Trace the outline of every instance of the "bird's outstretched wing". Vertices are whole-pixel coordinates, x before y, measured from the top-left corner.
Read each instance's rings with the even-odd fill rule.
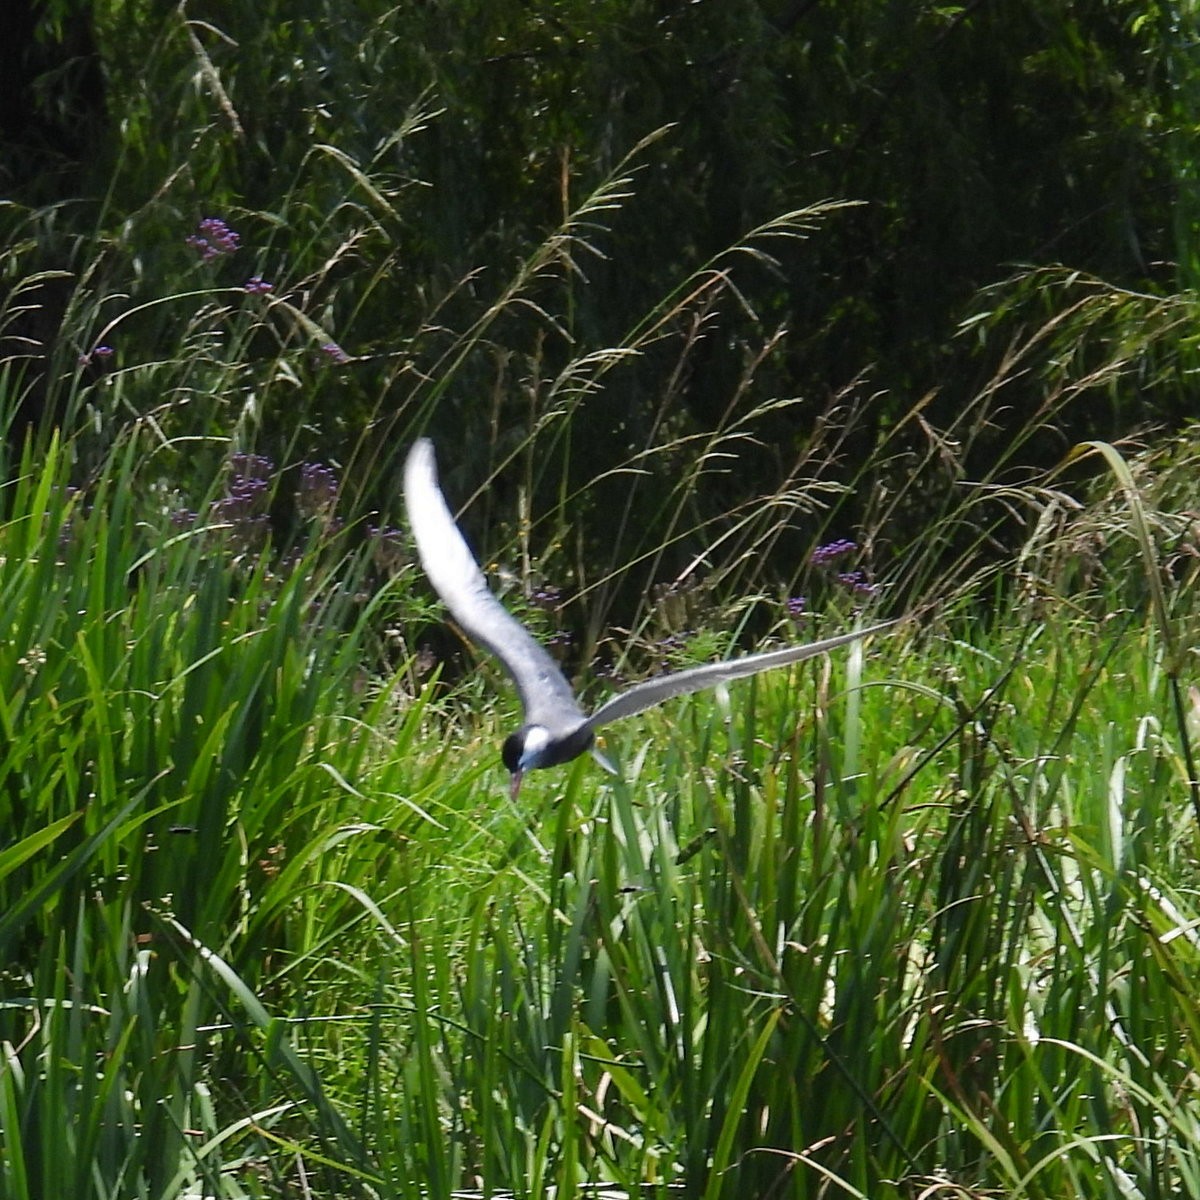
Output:
[[[673,697],[711,688],[732,680],[793,663],[826,652],[897,624],[893,620],[800,646],[793,646],[701,666],[663,675],[633,686],[605,703],[590,716],[587,723],[593,728],[651,708]]]
[[[543,725],[553,732],[567,726],[577,727],[584,718],[569,684],[550,655],[493,596],[445,502],[438,483],[433,444],[429,439],[419,439],[410,450],[405,464],[404,485],[406,508],[422,565],[434,589],[465,633],[496,656],[515,683],[527,723]]]

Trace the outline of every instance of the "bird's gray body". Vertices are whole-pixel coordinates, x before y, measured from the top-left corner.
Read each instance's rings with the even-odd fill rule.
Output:
[[[801,646],[792,646],[659,676],[634,686],[607,701],[589,717],[582,711],[567,680],[549,654],[492,595],[446,504],[438,484],[433,445],[428,439],[419,439],[410,450],[405,467],[405,502],[422,565],[436,592],[465,633],[496,656],[515,682],[526,723],[504,743],[504,762],[512,773],[514,796],[523,770],[568,762],[591,747],[595,728],[657,705],[673,697],[698,691],[824,653],[896,624],[893,620]]]

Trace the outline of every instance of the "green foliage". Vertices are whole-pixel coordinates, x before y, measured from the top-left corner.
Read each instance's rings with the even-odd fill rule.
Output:
[[[510,809],[495,761],[496,724],[397,681],[363,689],[361,671],[387,613],[406,631],[419,611],[404,587],[370,582],[378,557],[342,555],[330,496],[293,551],[229,500],[266,471],[260,459],[224,465],[206,508],[182,522],[154,489],[156,432],[145,426],[114,449],[85,493],[63,487],[68,453],[27,451],[4,495],[0,588],[6,620],[0,780],[7,845],[1,857],[0,1195],[444,1195],[475,1184],[540,1197],[603,1181],[636,1194],[777,1194],[1109,1196],[1186,1194],[1197,1182],[1197,1128],[1177,1099],[1195,1072],[1195,919],[1194,716],[1174,705],[1181,669],[1168,648],[1196,618],[1191,576],[1178,574],[1193,525],[1161,508],[1195,469],[1185,446],[1142,462],[1107,451],[1114,491],[1066,512],[1050,502],[1022,557],[1018,582],[990,634],[941,622],[616,726],[604,749],[622,768],[611,780],[587,760],[527,782],[528,813]],[[1138,560],[1158,617],[1120,606],[1119,589]]]
[[[0,769],[6,849],[0,879],[0,955],[6,965],[4,992],[6,1194],[182,1194],[211,1172],[197,1138],[223,1143],[232,1133],[214,1126],[214,1062],[237,1062],[217,1020],[230,1004],[198,967],[219,954],[250,988],[273,969],[254,948],[266,943],[287,954],[288,914],[270,892],[275,859],[312,853],[306,815],[327,781],[322,759],[348,718],[346,678],[355,662],[353,637],[344,645],[335,633],[359,619],[321,565],[322,545],[312,544],[284,577],[241,550],[230,528],[215,524],[180,532],[144,490],[142,453],[153,437],[141,429],[110,458],[86,496],[64,487],[66,455],[54,444],[43,458],[27,453],[4,495],[0,589],[4,599],[2,754]]]
[[[224,6],[61,0],[42,14],[46,42],[86,28],[105,81],[101,117],[76,200],[18,187],[4,213],[5,353],[31,357],[24,415],[72,425],[78,408],[102,425],[165,410],[194,437],[239,428],[280,462],[319,444],[371,492],[362,507],[384,509],[394,488],[378,446],[426,423],[455,434],[472,490],[501,470],[501,493],[533,488],[531,513],[606,478],[572,513],[588,562],[612,539],[610,515],[635,456],[738,425],[770,450],[750,447],[701,493],[714,499],[663,574],[703,553],[714,535],[702,526],[789,486],[814,426],[844,420],[843,456],[826,476],[843,498],[837,536],[862,523],[867,496],[850,464],[870,461],[918,403],[936,428],[954,425],[1030,319],[1070,314],[1071,298],[1038,284],[1031,302],[1015,280],[988,310],[1010,314],[983,344],[953,336],[977,293],[1024,263],[1064,262],[1113,290],[1165,298],[1179,281],[1156,265],[1187,255],[1188,11],[1120,1],[1083,11],[1075,4],[774,5],[752,0],[699,5],[572,2],[330,7],[328,0]],[[1151,413],[1175,422],[1186,409],[1181,388],[1139,387],[1055,409],[1065,441],[1117,437]],[[243,236],[237,256],[203,263],[183,239],[207,216],[224,218]],[[1043,395],[1023,374],[1004,388],[1017,427],[1044,427]],[[520,447],[567,407],[574,419],[538,452],[545,471],[506,469]],[[659,486],[639,506],[661,515],[648,544],[672,544],[676,498]],[[97,371],[77,361],[109,338],[105,401],[81,395]],[[806,239],[779,237],[778,213],[801,213]],[[1027,440],[1013,465],[1049,465]],[[241,292],[258,275],[275,285],[269,297]],[[1174,361],[1180,338],[1157,346],[1157,361]],[[667,461],[656,477],[686,476],[691,466]],[[606,614],[575,621],[596,637]],[[622,622],[634,622],[628,595],[615,603]],[[487,534],[512,513],[489,513]]]
[[[1105,439],[1150,412],[1174,421],[1189,410],[1193,300],[1190,212],[1188,11],[1133,5],[639,4],[203,5],[57,0],[43,9],[39,56],[70,45],[103,65],[104,105],[73,137],[92,148],[69,172],[21,173],[53,148],[21,144],[3,219],[0,413],[0,1200],[67,1197],[579,1195],[600,1184],[635,1195],[1156,1197],[1200,1193],[1200,1132],[1187,1101],[1197,1073],[1197,780],[1195,430],[1141,450]],[[649,714],[609,732],[615,779],[585,760],[527,781],[521,811],[509,804],[494,748],[513,715],[500,673],[440,630],[392,518],[398,460],[419,429],[438,437],[445,487],[506,601],[584,667],[584,688],[849,621],[866,604],[918,617],[897,636]],[[86,96],[35,108],[51,133]]]

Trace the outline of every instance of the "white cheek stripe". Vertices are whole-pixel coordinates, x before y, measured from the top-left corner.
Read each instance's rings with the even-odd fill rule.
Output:
[[[534,765],[541,754],[549,745],[551,740],[549,731],[541,726],[532,726],[527,730],[520,759],[520,764],[523,768]]]

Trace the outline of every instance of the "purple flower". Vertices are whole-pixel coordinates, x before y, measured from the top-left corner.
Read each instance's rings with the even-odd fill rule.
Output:
[[[274,472],[274,463],[263,455],[240,452],[231,456],[230,463],[231,474],[226,495],[212,503],[209,515],[219,523],[232,526],[232,535],[248,550],[255,548],[264,541],[269,531],[268,509],[271,490],[270,479]]]
[[[405,536],[402,530],[392,527],[383,528],[372,525],[367,527],[367,534],[375,564],[380,570],[391,573],[397,570],[406,563],[405,546]]]
[[[235,481],[239,479],[247,479],[268,480],[274,471],[274,464],[271,459],[265,456],[243,452],[238,452],[231,456],[230,463],[231,473]]]
[[[185,242],[199,251],[203,261],[207,262],[223,255],[231,254],[239,248],[240,235],[231,229],[220,218],[210,218],[200,220],[197,233],[190,235]]]
[[[236,524],[240,522],[255,518],[262,514],[268,500],[269,484],[265,479],[241,478],[232,481],[227,495],[213,503],[213,512],[219,519]]]
[[[250,278],[244,286],[244,290],[248,293],[253,294],[264,294],[273,291],[273,284],[263,279],[261,275],[255,275]]]
[[[685,649],[694,635],[694,631],[686,630],[669,634],[658,641],[657,645],[660,651],[668,653]]]
[[[812,566],[821,568],[828,567],[839,559],[855,551],[857,547],[855,543],[847,539],[841,539],[834,542],[819,546],[813,551],[810,559]]]
[[[84,366],[92,365],[94,358],[105,359],[111,357],[114,353],[114,349],[106,344],[100,344],[93,348],[90,352],[80,355],[78,361],[79,365]]]
[[[803,596],[792,596],[786,602],[787,615],[794,620],[799,618],[805,615],[807,607],[807,599]]]
[[[555,610],[561,606],[562,590],[552,585],[544,585],[532,593],[530,600],[533,605],[544,610]]]
[[[836,577],[838,583],[860,596],[873,596],[877,590],[876,586],[868,580],[864,572],[859,570],[849,572],[839,573]]]
[[[330,360],[339,365],[344,364],[350,361],[350,357],[336,342],[326,342],[320,348],[321,352],[327,356]]]
[[[243,551],[254,551],[264,544],[269,533],[270,523],[267,511],[270,495],[270,485],[267,479],[236,475],[230,482],[228,494],[211,505],[210,514],[214,522],[228,527],[230,536]],[[259,456],[240,456],[247,458],[256,458]]]
[[[337,477],[332,469],[321,463],[306,462],[302,465],[300,483],[296,493],[297,505],[304,515],[310,517],[326,516],[337,501],[339,487]]]

